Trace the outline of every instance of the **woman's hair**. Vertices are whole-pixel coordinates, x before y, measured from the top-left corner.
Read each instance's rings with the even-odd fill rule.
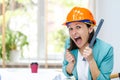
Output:
[[[76,45],[72,39],[70,37],[70,47],[67,49],[70,50],[70,51],[74,49],[78,49],[77,45]],[[89,35],[88,43],[90,43],[94,34],[94,29]],[[91,25],[90,24],[86,24],[89,29]]]

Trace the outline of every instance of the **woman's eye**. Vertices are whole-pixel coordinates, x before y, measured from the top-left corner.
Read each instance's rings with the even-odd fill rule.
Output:
[[[81,26],[76,26],[77,29],[81,28]]]
[[[69,31],[73,30],[73,28],[69,28]]]

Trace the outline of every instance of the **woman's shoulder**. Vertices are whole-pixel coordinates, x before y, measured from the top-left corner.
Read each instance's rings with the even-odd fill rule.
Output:
[[[113,46],[110,44],[102,40],[97,38],[96,41],[95,45],[94,46],[93,50],[96,54],[96,52],[102,55],[105,55],[109,53],[109,51],[113,51]],[[111,54],[112,54],[112,53],[111,52]]]
[[[113,46],[109,43],[97,38],[96,41],[95,46],[96,46],[106,49],[104,48],[109,48]]]
[[[112,58],[114,50],[113,52],[113,48],[112,45],[102,40],[97,38],[96,41],[96,42],[93,49],[93,53],[94,57],[97,62],[97,64],[100,64],[101,62],[102,61],[108,57],[108,56]],[[96,55],[96,53],[97,53],[97,54]]]

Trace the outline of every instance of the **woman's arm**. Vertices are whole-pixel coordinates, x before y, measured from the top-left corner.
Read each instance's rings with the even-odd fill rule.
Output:
[[[93,80],[110,80],[110,75],[112,71],[113,67],[113,48],[112,47],[106,48],[106,50],[104,54],[106,55],[102,55],[103,53],[100,55],[99,54],[99,59],[101,59],[99,64],[99,68],[95,60],[94,59],[92,53],[93,55],[92,51],[93,50],[88,47],[86,47],[83,53],[83,55],[87,60],[89,64],[90,70]]]
[[[96,63],[92,54],[92,49],[87,46],[84,50],[83,53],[84,58],[88,61],[90,69],[90,70],[92,77],[93,80],[96,80],[100,73],[100,72]]]
[[[62,68],[63,73],[68,77],[72,75],[72,73],[74,66],[75,62],[74,57],[70,52],[71,51],[67,50],[69,48],[70,44],[70,38],[68,38],[65,43],[65,50],[63,63]]]
[[[74,67],[74,63],[72,62],[68,63],[68,64],[66,68],[67,73],[71,75],[72,75],[72,72]]]
[[[93,80],[97,80],[98,75],[99,77],[100,71],[101,70],[99,70],[97,65],[94,59],[93,59],[87,63],[89,63],[90,70],[92,75]]]
[[[69,50],[66,50],[64,62],[65,61],[68,63],[66,64],[62,63],[64,64],[62,65],[66,67],[63,69],[65,69],[67,74],[72,75],[72,73],[75,63],[75,59],[73,55],[71,54]]]
[[[113,64],[114,60],[113,57],[114,59],[113,51],[113,47],[110,47],[109,50],[108,50],[106,55],[103,59],[101,63],[99,68],[100,72],[99,77],[98,75],[97,80],[110,80],[110,75],[113,69],[113,66],[114,62]]]

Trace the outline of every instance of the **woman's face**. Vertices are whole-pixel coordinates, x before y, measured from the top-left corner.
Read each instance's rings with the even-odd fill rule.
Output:
[[[79,48],[81,48],[85,46],[88,42],[89,34],[93,31],[93,27],[88,28],[86,24],[82,22],[72,22],[68,24],[69,33],[71,38]]]

